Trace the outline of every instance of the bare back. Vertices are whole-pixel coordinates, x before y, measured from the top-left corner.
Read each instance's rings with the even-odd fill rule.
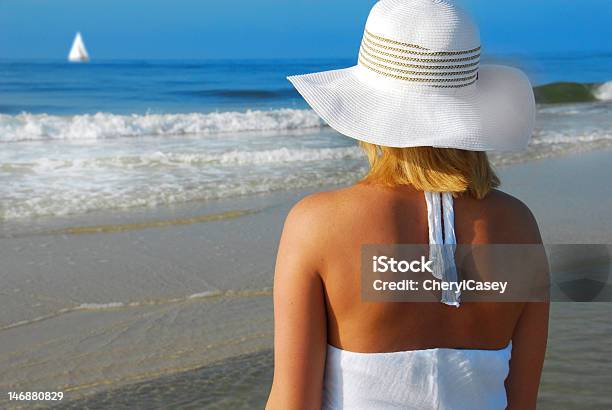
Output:
[[[427,210],[423,193],[409,187],[389,188],[373,185],[360,184],[343,190],[319,194],[311,199],[323,219],[329,222],[321,238],[324,263],[320,273],[324,284],[328,329],[328,343],[345,350],[361,352],[386,352],[424,349],[437,347],[487,349],[501,349],[508,345],[523,308],[523,303],[463,303],[460,309],[439,303],[367,303],[361,301],[360,282],[360,253],[362,244],[428,244]],[[455,228],[458,244],[538,243],[540,239],[536,223],[527,208],[519,200],[498,191],[493,191],[484,200],[477,200],[465,195],[455,199]]]

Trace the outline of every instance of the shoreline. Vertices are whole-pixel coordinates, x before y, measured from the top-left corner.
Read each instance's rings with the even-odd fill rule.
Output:
[[[322,184],[321,186],[295,187],[286,190],[278,189],[265,192],[182,202],[152,206],[95,210],[87,212],[63,215],[44,215],[27,218],[19,218],[0,221],[0,239],[27,236],[58,235],[65,234],[109,233],[130,230],[171,227],[175,225],[188,225],[238,217],[244,214],[258,213],[272,206],[279,206],[314,192],[337,189],[348,185],[344,184]],[[509,160],[493,161],[494,167],[501,177],[502,183],[499,189],[520,198],[529,198],[530,203],[536,203],[537,208],[542,207],[535,188],[532,183],[521,187],[521,182],[529,181],[535,174],[542,178],[547,178],[555,184],[554,189],[562,195],[567,195],[559,186],[559,180],[554,174],[568,166],[577,167],[588,166],[587,172],[602,184],[604,190],[601,194],[601,199],[612,193],[603,175],[597,175],[595,168],[605,164],[604,157],[612,154],[612,145],[605,144],[597,149],[559,151],[554,155],[545,155],[532,158],[517,159],[512,157],[513,153],[507,153]],[[585,192],[589,194],[589,186],[572,185],[579,190],[585,188]],[[594,204],[582,200],[580,205],[586,207]],[[581,193],[572,193],[573,199]],[[595,159],[595,163],[589,164],[590,159]],[[355,173],[355,182],[360,177]]]
[[[257,355],[270,350],[272,337],[271,281],[277,243],[286,213],[295,202],[307,194],[324,187],[188,204],[184,206],[41,220],[4,230],[0,240],[0,259],[3,263],[0,322],[0,367],[7,369],[0,377],[0,390],[67,391],[62,406],[94,400],[106,400],[114,394],[117,401],[131,389],[144,390],[169,377],[187,389],[204,377],[222,380],[212,369],[238,372],[243,364],[252,361],[253,371],[268,360]],[[602,150],[506,166],[498,169],[502,182],[501,189],[525,201],[537,218],[545,243],[612,243],[612,188],[607,176],[612,174],[612,150]],[[545,403],[557,403],[569,388],[564,378],[572,368],[597,369],[612,375],[612,351],[601,342],[612,333],[611,304],[557,304],[551,329],[551,345],[542,386]],[[595,375],[580,373],[582,378],[569,380],[585,390]],[[584,333],[596,336],[596,346],[584,345]],[[593,397],[612,405],[602,393]],[[0,405],[18,405],[1,397]],[[227,396],[233,395],[235,386],[228,385]],[[270,386],[259,386],[258,397]],[[238,391],[254,389],[247,383]],[[265,376],[270,368],[259,368]],[[603,384],[595,380],[593,390]]]
[[[326,184],[316,187],[296,188],[229,197],[157,206],[99,210],[86,213],[8,220],[0,223],[0,239],[7,239],[32,236],[109,233],[156,228],[171,228],[175,226],[197,224],[236,218],[265,211],[271,208],[290,206],[302,197],[315,192],[341,188],[347,185]],[[524,200],[532,210],[538,221],[542,220],[544,225],[552,225],[548,200],[551,194],[569,201],[568,206],[578,206],[583,210],[596,206],[596,211],[605,214],[606,208],[612,207],[612,190],[604,172],[598,171],[607,167],[607,158],[612,156],[612,146],[605,146],[598,150],[571,151],[552,156],[500,164],[494,167],[500,176],[502,183],[499,189]],[[593,227],[597,238],[612,238],[607,232],[612,232],[612,221],[604,221],[606,230],[599,225]],[[563,170],[568,167],[582,169],[584,176],[588,178],[588,185],[577,179],[580,175],[568,173]],[[548,231],[548,239],[556,241],[561,234],[576,234],[576,229],[564,232]],[[534,178],[545,180],[545,196],[538,192],[543,186],[531,183]],[[557,175],[565,172],[571,176],[569,185],[563,185],[564,179]],[[602,192],[596,193],[591,189],[596,183]],[[567,217],[563,222],[572,222]],[[558,211],[554,216],[561,216]],[[578,234],[577,240],[583,236]]]

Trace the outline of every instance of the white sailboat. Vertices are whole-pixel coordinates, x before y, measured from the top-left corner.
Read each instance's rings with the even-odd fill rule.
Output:
[[[75,37],[68,57],[68,61],[73,62],[88,62],[90,59],[86,49],[80,32],[77,33]]]

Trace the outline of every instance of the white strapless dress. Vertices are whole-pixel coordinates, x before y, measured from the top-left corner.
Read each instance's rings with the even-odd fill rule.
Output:
[[[431,410],[488,410],[505,409],[507,404],[505,381],[508,375],[512,346],[510,342],[506,348],[498,350],[447,349],[443,348],[387,353],[355,353],[328,346],[323,392],[322,409],[327,410],[345,409],[352,410],[398,409]],[[428,214],[429,241],[431,245],[430,257],[433,262],[434,276],[444,281],[453,282],[458,280],[453,254],[456,241],[454,227],[454,214],[452,194],[425,192]],[[450,291],[442,293],[441,303],[460,308],[460,295]],[[447,247],[436,246],[441,244],[452,245]]]
[[[511,351],[511,343],[506,348],[499,350],[443,349],[433,349],[388,353],[355,353],[328,346],[322,405],[323,410],[349,409],[354,410],[396,409],[425,410],[434,409],[447,410],[474,410],[505,409],[507,404],[506,392],[504,382],[508,374]]]

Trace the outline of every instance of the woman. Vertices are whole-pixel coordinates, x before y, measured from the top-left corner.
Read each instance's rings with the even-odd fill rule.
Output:
[[[500,184],[484,152],[525,149],[534,127],[535,105],[530,83],[520,71],[505,67],[480,65],[480,42],[477,26],[450,0],[382,0],[375,5],[368,19],[357,67],[289,78],[315,111],[340,133],[359,140],[370,160],[370,172],[364,180],[349,188],[308,196],[294,207],[287,218],[278,253],[274,287],[275,319],[275,372],[267,409],[393,409],[535,409],[547,338],[548,310],[547,303],[461,303],[456,294],[442,294],[442,303],[365,302],[361,297],[361,252],[363,244],[540,244],[541,240],[537,225],[528,208],[515,198],[494,189]],[[445,275],[444,281],[457,280]]]

